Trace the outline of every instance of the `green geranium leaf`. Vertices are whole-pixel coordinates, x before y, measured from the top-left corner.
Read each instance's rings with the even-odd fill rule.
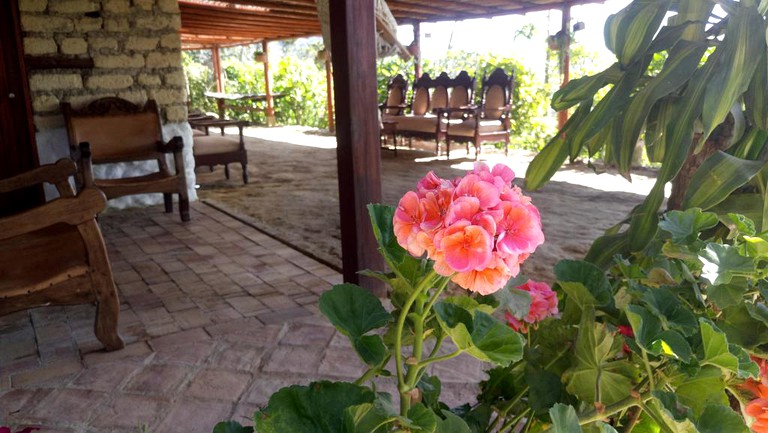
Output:
[[[760,371],[759,367],[756,363],[752,361],[748,353],[740,346],[733,344],[729,344],[729,350],[738,360],[738,377],[744,379],[749,378],[758,379]]]
[[[575,356],[574,365],[563,373],[563,378],[568,392],[587,402],[600,402],[604,404],[611,404],[629,396],[637,376],[637,371],[633,364],[626,361],[612,361],[621,348],[622,339],[614,339],[614,334],[608,331],[604,324],[594,322],[594,312],[587,311],[583,316],[575,347]]]
[[[254,430],[252,426],[245,427],[235,421],[224,421],[226,422],[221,422],[216,425],[213,430],[213,433],[253,433]]]
[[[746,243],[747,251],[748,256],[752,258],[759,258],[763,259],[768,258],[768,241],[763,237],[747,236],[743,236]]]
[[[642,298],[646,307],[664,323],[666,327],[677,330],[684,335],[689,336],[695,333],[698,329],[698,324],[695,316],[669,289],[663,288],[649,289],[645,292]]]
[[[661,321],[646,308],[638,305],[629,305],[626,310],[626,314],[634,333],[637,344],[647,351],[658,355],[659,353],[654,352],[652,345],[661,331]]]
[[[692,208],[685,211],[673,211],[667,212],[659,223],[659,228],[668,232],[672,235],[672,241],[676,243],[681,243],[690,244],[697,240],[700,232],[713,227],[718,224],[718,219],[716,214],[711,212],[704,212],[699,208]]]
[[[365,363],[372,366],[378,365],[383,362],[388,353],[388,350],[384,344],[381,335],[365,335],[352,340],[354,349]]]
[[[711,322],[703,318],[699,320],[701,329],[702,345],[704,356],[700,361],[702,365],[714,365],[738,374],[739,368],[739,363],[738,358],[729,351],[729,347],[726,335]]]
[[[702,269],[701,276],[706,279],[712,284],[728,284],[735,276],[752,274],[755,271],[754,260],[750,258],[740,255],[737,248],[727,245],[711,243],[703,250],[699,253],[699,257],[703,265]]]
[[[380,336],[366,336],[365,334],[375,329],[383,327],[392,320],[392,316],[385,310],[378,298],[369,291],[356,285],[350,284],[335,285],[332,290],[325,292],[319,299],[319,309],[339,331],[348,337],[361,359],[369,365],[375,365],[381,362],[387,354],[387,350]]]
[[[481,360],[492,362],[498,365],[506,365],[521,358],[523,349],[523,340],[521,336],[504,323],[478,309],[473,313],[452,302],[438,302],[434,308],[441,326],[452,339],[458,348]]]
[[[729,342],[743,347],[748,349],[752,349],[762,344],[768,343],[768,326],[760,319],[754,318],[750,312],[749,303],[743,303],[727,308],[723,310],[722,320],[718,321],[718,325],[728,336]]]
[[[369,403],[348,407],[344,412],[344,429],[343,433],[383,433],[389,430],[387,424],[395,420],[396,417],[385,415],[376,410],[373,404]]]
[[[471,332],[472,346],[467,352],[480,359],[489,361],[501,366],[505,366],[512,362],[520,360],[523,354],[524,341],[521,335],[511,329],[508,325],[489,315],[478,310],[474,315],[472,334]]]
[[[670,418],[677,422],[683,422],[691,416],[691,409],[680,403],[676,394],[672,392],[658,391],[653,391],[653,395],[660,404],[661,408],[666,411],[666,412]]]
[[[603,422],[597,422],[584,426],[583,429],[584,433],[617,433],[617,431],[610,425]]]
[[[749,430],[745,424],[742,416],[726,405],[707,405],[695,425],[700,433],[749,433]]]
[[[599,303],[592,293],[581,283],[577,282],[569,282],[559,281],[557,284],[566,294],[565,298],[568,302],[576,305],[581,310],[590,309],[593,307],[598,306]]]
[[[651,343],[652,353],[661,354],[678,359],[686,363],[690,361],[692,354],[692,350],[689,344],[681,334],[673,330],[665,330],[658,334],[653,342]]]
[[[529,313],[532,300],[530,293],[521,289],[513,288],[498,290],[495,294],[494,294],[499,301],[501,307],[507,310],[516,317],[519,318],[525,317]]]
[[[409,428],[412,430],[416,430],[422,433],[435,433],[437,425],[437,417],[433,411],[421,404],[416,404],[409,409],[408,414],[409,423],[403,426]]]
[[[548,411],[552,420],[554,429],[554,433],[583,433],[579,424],[579,420],[575,410],[572,406],[557,403]]]
[[[768,326],[768,306],[764,303],[754,303],[748,302],[744,304],[751,318],[758,320]]]
[[[735,284],[720,284],[707,287],[707,293],[708,299],[712,301],[719,309],[722,309],[742,303],[745,291],[745,287]]]
[[[406,250],[399,245],[394,234],[393,221],[395,207],[377,204],[369,204],[368,209],[375,238],[376,238],[379,245],[379,250],[386,259],[388,263],[396,268],[392,270],[402,274],[412,287],[416,285],[420,277],[424,275],[424,266],[429,261],[423,261],[410,255]]]
[[[611,286],[603,271],[593,264],[585,261],[565,260],[561,260],[555,266],[554,271],[559,282],[570,282],[581,283],[591,294],[594,298],[597,306],[603,306],[611,304],[613,299],[611,295]]]
[[[293,386],[281,389],[271,396],[266,407],[254,415],[257,431],[261,433],[337,433],[343,431],[345,424],[345,412],[348,407],[373,402],[376,395],[369,389],[344,382],[333,382],[323,381],[312,383],[308,386]]]
[[[449,411],[445,410],[441,412],[444,419],[437,416],[437,427],[435,431],[439,433],[472,433],[471,429],[463,419]]]
[[[416,387],[421,391],[423,403],[437,413],[440,411],[440,404],[439,400],[442,386],[440,379],[436,376],[431,376],[425,373],[420,379]]]
[[[535,413],[540,414],[544,413],[556,403],[564,400],[565,396],[564,387],[559,376],[546,370],[528,367],[525,373],[525,379],[529,386],[528,404]]]
[[[752,236],[756,234],[756,227],[754,222],[749,218],[743,215],[735,213],[728,213],[727,216],[730,223],[737,232],[744,235]]]
[[[683,373],[678,374],[672,377],[670,381],[674,388],[680,404],[688,407],[693,411],[694,417],[702,413],[705,407],[711,404],[728,404],[728,399],[724,391],[725,385],[723,378],[722,371],[719,367],[709,366],[704,366],[696,372],[693,376]]]

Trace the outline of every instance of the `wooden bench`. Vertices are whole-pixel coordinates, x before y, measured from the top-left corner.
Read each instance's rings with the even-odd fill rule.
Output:
[[[199,116],[190,116],[188,120],[193,129],[193,151],[196,167],[207,166],[212,170],[215,165],[224,165],[226,178],[230,179],[229,163],[237,163],[241,164],[243,183],[248,184],[247,162],[248,162],[243,133],[244,128],[249,122],[223,119],[205,115]],[[225,136],[225,127],[237,127],[239,131],[239,137]],[[220,129],[220,135],[210,134],[211,127]]]
[[[108,97],[95,100],[82,109],[74,110],[67,101],[61,104],[67,128],[71,155],[78,165],[77,187],[95,187],[101,189],[108,199],[128,195],[148,193],[163,193],[166,212],[173,212],[172,194],[179,194],[179,210],[182,221],[190,221],[189,204],[183,156],[183,140],[178,135],[167,142],[163,142],[158,105],[151,99],[142,107],[120,98]],[[114,178],[95,178],[92,164],[156,161],[158,167],[157,171],[141,176]],[[83,143],[90,148],[91,158],[84,158],[80,151]],[[174,170],[170,171],[166,158],[168,154],[173,154]]]
[[[0,316],[31,308],[52,305],[96,303],[95,335],[109,351],[125,346],[117,331],[119,302],[103,238],[95,217],[106,206],[106,197],[97,188],[85,187],[76,197],[68,179],[77,172],[72,160],[61,160],[55,164],[47,165],[13,177],[0,180],[0,195],[9,192],[45,182],[53,184],[61,197],[24,212],[0,218]]]

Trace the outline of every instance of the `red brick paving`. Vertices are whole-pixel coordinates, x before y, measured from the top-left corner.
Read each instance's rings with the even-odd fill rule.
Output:
[[[323,379],[351,380],[364,371],[348,342],[317,314],[318,295],[342,280],[338,273],[229,216],[199,202],[192,205],[192,222],[182,223],[172,214],[164,214],[158,207],[109,212],[99,217],[121,298],[120,332],[128,345],[123,350],[106,353],[93,334],[94,306],[41,308],[0,317],[0,425],[43,427],[42,433],[160,432],[209,433],[218,420],[236,418],[242,423],[280,387]],[[454,367],[464,381],[483,375],[475,363],[458,360]],[[460,382],[448,384],[454,395],[472,398],[474,386]]]

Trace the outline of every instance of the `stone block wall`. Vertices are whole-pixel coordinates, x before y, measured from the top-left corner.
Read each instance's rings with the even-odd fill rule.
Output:
[[[28,71],[38,146],[41,163],[51,162],[68,154],[63,118],[60,113],[59,102],[67,101],[77,108],[99,97],[116,96],[140,104],[151,98],[157,101],[163,115],[165,135],[181,135],[185,141],[185,156],[189,185],[194,185],[193,159],[191,152],[191,131],[186,121],[186,89],[181,60],[180,27],[180,15],[177,0],[19,0],[25,55],[92,59],[95,67],[87,69],[49,69]],[[159,198],[141,197],[137,199],[126,199],[122,205],[156,203]],[[106,169],[104,175],[134,171],[132,167]],[[194,188],[189,193],[194,197]]]

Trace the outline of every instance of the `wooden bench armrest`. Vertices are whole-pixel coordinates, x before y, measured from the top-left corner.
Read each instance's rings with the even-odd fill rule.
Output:
[[[62,188],[66,189],[65,183],[71,193],[71,187],[69,187],[69,177],[76,173],[76,165],[72,160],[66,159],[61,159],[54,164],[46,165],[12,177],[0,180],[0,193],[5,193],[45,182],[53,184],[59,189],[59,193],[63,195],[61,189]]]
[[[182,152],[184,145],[182,137],[178,136],[174,136],[173,138],[166,143],[160,142],[157,143],[157,150],[162,153],[173,153]]]
[[[0,218],[0,240],[6,239],[32,232],[60,223],[65,223],[71,225],[77,225],[94,219],[98,213],[106,207],[106,198],[100,190],[93,188],[85,188],[78,196],[74,197],[59,198],[38,207],[11,216]]]

